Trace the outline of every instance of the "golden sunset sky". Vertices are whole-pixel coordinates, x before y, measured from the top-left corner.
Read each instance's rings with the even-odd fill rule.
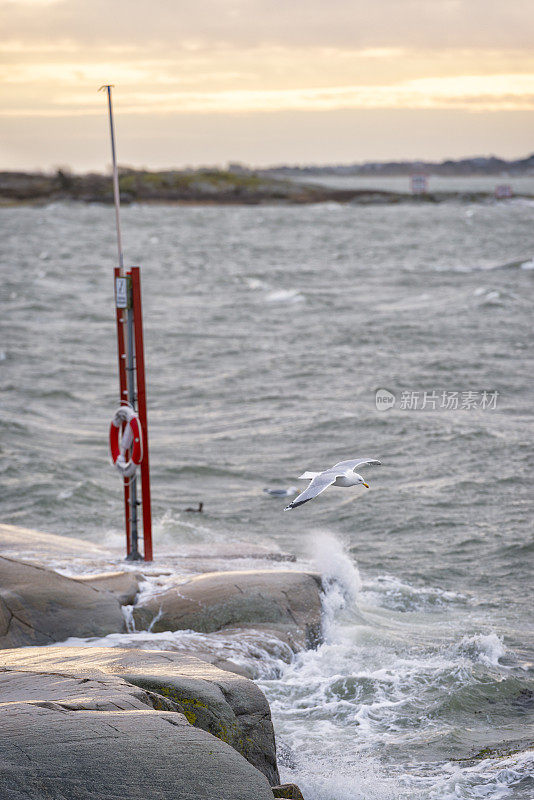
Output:
[[[435,159],[495,153],[504,157],[520,157],[534,151],[534,0],[284,0],[0,0],[1,100],[0,169],[25,169],[65,167],[104,170],[109,162],[105,97],[96,91],[102,83],[113,83],[120,163],[136,166],[167,167],[240,161],[255,165],[282,163],[327,163],[421,157]]]

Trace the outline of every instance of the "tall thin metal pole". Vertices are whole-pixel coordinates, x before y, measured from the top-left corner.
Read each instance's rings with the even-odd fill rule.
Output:
[[[99,88],[107,90],[113,172],[113,185],[119,266],[120,277],[124,275],[124,262],[120,218],[120,198],[113,115],[111,85],[105,85]],[[130,280],[130,296],[128,300],[127,317],[127,379],[128,401],[135,411],[136,405],[134,369],[134,329],[131,290],[131,278]],[[136,475],[130,477],[129,486],[130,521],[129,532],[129,550],[127,560],[137,560],[141,558],[138,549],[138,515],[137,488]]]
[[[125,335],[124,318],[125,320],[125,309],[121,307],[116,307],[117,350],[118,352],[118,368],[121,406],[127,399],[128,395],[126,361]],[[130,486],[129,481],[126,477],[123,481],[125,520],[126,542],[126,549],[127,555],[131,552],[130,516]],[[115,286],[120,275],[120,270],[118,266],[114,270]]]
[[[133,409],[136,410],[135,382],[134,351],[134,321],[133,298],[130,296],[127,312],[127,339],[128,343],[127,350],[127,372],[128,400]],[[128,560],[141,560],[138,548],[138,523],[137,482],[137,477],[135,473],[130,479],[130,551],[127,557]],[[131,278],[130,279],[130,292],[132,291]]]
[[[120,216],[120,198],[117,161],[116,156],[115,136],[114,127],[112,99],[112,95],[111,91],[114,85],[105,85],[100,87],[99,91],[105,89],[107,92],[109,117],[113,174],[113,185],[116,225],[117,236],[118,258],[121,277],[123,275],[124,263],[122,244]]]

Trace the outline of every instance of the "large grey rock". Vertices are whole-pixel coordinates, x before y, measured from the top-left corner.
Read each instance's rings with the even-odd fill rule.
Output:
[[[82,583],[92,586],[97,589],[111,592],[117,599],[121,605],[132,605],[139,590],[139,584],[143,577],[140,572],[122,571],[112,572],[77,576],[73,579]]]
[[[67,711],[117,711],[146,710],[146,707],[183,713],[181,706],[175,702],[141,689],[116,676],[108,676],[95,670],[76,674],[76,670],[70,670],[66,673],[48,671],[40,663],[39,657],[32,656],[21,659],[23,663],[19,670],[6,666],[5,656],[9,659],[10,650],[0,653],[0,714],[5,704],[13,702],[29,702],[44,707],[58,706]],[[57,669],[62,666],[59,658],[52,668]],[[31,647],[31,651],[40,649]]]
[[[219,669],[194,657],[174,652],[108,648],[36,647],[0,652],[0,699],[5,702],[9,699],[28,702],[53,703],[67,710],[143,710],[147,707],[181,712],[191,724],[226,742],[266,776],[271,784],[279,783],[273,728],[268,704],[261,690],[250,680]]]
[[[290,570],[277,571],[265,570],[248,570],[203,574],[146,599],[133,608],[134,620],[138,629],[150,629],[157,632],[170,630],[189,629],[207,633],[231,626],[263,626],[271,632],[276,632],[296,646],[313,646],[320,639],[321,623],[320,576],[313,573]]]
[[[0,648],[45,644],[61,641],[73,636],[82,637],[101,636],[125,630],[125,621],[118,601],[110,594],[58,574],[51,570],[0,556]]]
[[[153,800],[271,800],[273,795],[266,778],[228,745],[205,732],[190,725],[182,714],[148,709],[124,711],[68,711],[59,704],[51,702],[43,704],[22,701],[0,706],[0,797],[4,800]]]

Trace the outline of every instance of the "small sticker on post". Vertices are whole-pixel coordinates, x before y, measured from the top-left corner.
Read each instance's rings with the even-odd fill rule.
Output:
[[[128,308],[128,283],[127,278],[123,277],[117,277],[116,280],[116,308]]]

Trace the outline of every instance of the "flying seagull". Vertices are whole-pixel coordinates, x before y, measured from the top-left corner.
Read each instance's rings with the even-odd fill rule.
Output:
[[[355,458],[357,459],[348,460],[337,463],[332,467],[322,472],[306,472],[299,476],[300,479],[309,479],[310,483],[306,490],[296,497],[284,510],[287,511],[297,507],[307,502],[312,499],[332,485],[343,487],[348,487],[358,485],[362,485],[369,489],[369,485],[364,481],[363,477],[354,471],[357,466],[364,465],[381,465],[380,461],[374,459],[364,458]]]

